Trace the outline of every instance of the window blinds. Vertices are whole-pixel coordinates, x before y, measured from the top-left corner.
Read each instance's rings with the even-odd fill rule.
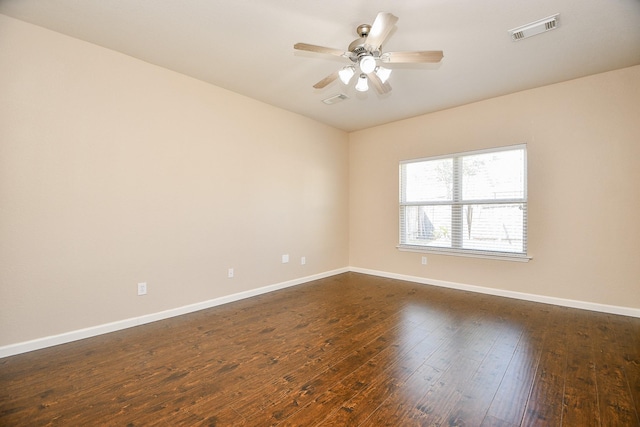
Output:
[[[526,145],[519,145],[501,148],[400,162],[400,248],[497,256],[526,257],[527,214],[526,173]]]

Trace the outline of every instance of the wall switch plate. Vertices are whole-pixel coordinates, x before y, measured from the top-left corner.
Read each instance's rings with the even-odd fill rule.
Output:
[[[426,256],[422,256],[421,263],[423,265],[427,265],[427,258]]]
[[[145,282],[141,282],[143,283],[138,283],[137,288],[137,293],[139,296],[148,294],[147,293],[147,283]]]
[[[234,270],[233,268],[229,268],[228,271],[228,278],[233,278],[234,276]]]
[[[301,257],[300,262],[301,265],[305,265],[306,263],[306,257],[302,256],[304,257]]]
[[[284,254],[283,256],[282,254],[282,263],[288,263],[289,261],[289,256],[288,254]]]

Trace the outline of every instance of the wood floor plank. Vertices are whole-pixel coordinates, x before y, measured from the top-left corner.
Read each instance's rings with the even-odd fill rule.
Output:
[[[521,332],[520,339],[506,372],[488,410],[486,419],[481,425],[493,425],[499,420],[512,425],[519,425],[522,421],[542,352],[542,347],[548,328],[546,320],[555,313],[552,307],[542,305],[536,309],[523,310],[520,317],[511,325],[513,329]]]
[[[396,390],[376,408],[370,407],[371,415],[360,424],[362,426],[389,426],[410,425],[414,424],[406,421],[409,415],[413,414],[420,396],[436,384],[445,372],[426,364],[424,364],[414,372],[409,379],[402,384],[400,388]]]
[[[329,389],[391,345],[397,332],[392,326],[398,320],[392,317],[369,328],[366,335],[359,335],[360,339],[351,343],[365,342],[357,348],[347,344],[345,348],[338,346],[328,364],[314,365],[308,368],[304,367],[292,371],[290,367],[288,371],[279,377],[280,386],[277,392],[273,392],[268,397],[269,403],[265,409],[260,411],[254,411],[252,416],[247,415],[249,420],[261,419],[264,424],[268,419],[271,424],[276,424],[299,410],[303,406]],[[251,407],[237,407],[238,412],[244,413],[252,411]]]
[[[402,365],[408,363],[402,355],[411,349],[413,357],[416,350],[410,348],[418,346],[421,341],[428,341],[427,346],[435,346],[442,338],[440,331],[445,320],[441,315],[424,310],[418,311],[402,308],[403,323],[390,336],[382,337],[386,345],[380,352],[365,363],[366,359],[359,361],[363,366],[352,374],[348,374],[345,380],[334,389],[326,390],[326,385],[331,384],[328,378],[333,378],[336,383],[345,377],[344,372],[339,371],[335,365],[327,371],[320,373],[320,377],[314,381],[313,388],[316,393],[322,392],[332,396],[337,395],[344,396],[358,394],[344,392],[345,385],[353,390],[368,389],[377,385],[368,384],[368,378],[375,377],[383,371],[389,372],[397,366],[402,370],[408,369]],[[291,401],[281,402],[275,405],[279,418],[293,410],[300,411],[299,406],[307,401],[313,394],[301,393],[300,398]],[[319,396],[311,405],[321,405],[327,409],[332,399],[326,396]],[[355,366],[349,357],[342,360],[340,364],[349,363],[351,369]],[[415,294],[415,288],[406,293],[409,297]],[[360,350],[353,355],[361,359]],[[282,407],[283,403],[288,406],[287,410]],[[295,416],[291,423],[298,422]],[[375,332],[375,328],[369,328]],[[327,377],[323,381],[321,377]],[[425,350],[420,346],[421,351]],[[341,376],[336,375],[338,372]]]
[[[376,426],[449,425],[511,427],[527,425],[578,426],[640,426],[640,319],[577,310],[465,292],[355,273],[347,273],[170,319],[12,357],[0,359],[0,425],[144,426],[148,425],[283,426],[349,425]]]
[[[493,396],[508,365],[507,361],[500,363],[499,358],[491,357],[491,350],[495,348],[497,342],[500,347],[502,327],[483,317],[480,321],[475,322],[474,332],[466,349],[458,353],[462,358],[461,362],[452,363],[451,367],[439,381],[419,402],[413,415],[407,418],[419,420],[421,425],[466,425],[461,423],[470,422],[479,425],[487,411]],[[453,374],[452,378],[448,379],[449,373]]]
[[[567,346],[569,350],[568,354],[565,384],[562,424],[566,426],[591,426],[595,427],[601,425],[598,403],[596,374],[593,353],[591,330],[588,326],[588,321],[593,315],[577,311],[572,311],[571,316],[568,320]]]
[[[410,374],[424,362],[425,354],[429,354],[443,342],[445,337],[444,319],[440,316],[421,316],[420,321],[414,316],[408,324],[398,330],[399,334],[393,339],[393,343],[345,378],[309,405],[315,407],[320,406],[324,408],[322,412],[323,416],[320,421],[330,418],[330,424],[335,424],[334,417],[327,412],[346,411],[350,413],[357,412],[357,406],[352,398],[362,392],[366,395],[371,396],[386,389]],[[285,425],[295,425],[305,418],[304,413],[309,408],[305,408],[285,423]],[[379,383],[380,378],[389,378],[388,383],[384,384]],[[336,400],[334,396],[342,396],[344,400]],[[365,412],[368,417],[367,408]]]
[[[342,383],[347,387],[351,387],[354,382],[367,384],[352,397],[341,404],[340,408],[323,424],[330,425],[359,425],[371,415],[372,409],[380,405],[401,388],[405,394],[409,392],[410,387],[406,383],[413,375],[420,376],[424,374],[419,370],[431,355],[446,342],[446,337],[451,333],[451,329],[447,328],[443,325],[416,345],[412,346],[410,341],[404,343],[409,348],[408,352],[400,354],[385,354],[373,361],[382,375],[372,376],[365,370],[359,370]]]
[[[628,383],[632,401],[635,408],[635,414],[638,421],[638,425],[640,425],[640,318],[634,318],[618,316],[610,317],[613,326],[617,333],[617,338],[616,342],[619,343],[620,352],[623,358],[623,365]]]
[[[561,425],[562,421],[564,387],[568,350],[566,342],[567,334],[567,323],[568,309],[561,307],[556,310],[556,314],[551,320],[551,331],[546,334],[542,352],[535,375],[534,382],[530,393],[522,423],[523,426],[538,426]]]
[[[508,327],[497,327],[499,334],[493,346],[470,381],[464,388],[462,397],[446,417],[450,425],[460,426],[469,425],[477,426],[481,425],[487,412],[502,381],[520,340],[523,331],[513,331]]]
[[[484,427],[516,427],[520,425],[521,424],[513,424],[494,417],[492,416],[486,416],[483,420],[482,424],[480,424]]]
[[[625,348],[625,343],[618,343],[619,337],[617,332],[616,325],[611,319],[613,315],[600,315],[594,330],[594,350],[595,366],[601,422],[603,426],[639,425],[635,407],[626,375],[624,357],[624,350],[620,351],[620,347]]]
[[[477,312],[463,324],[453,321],[448,328],[450,333],[444,344],[438,347],[436,351],[426,357],[424,363],[393,394],[388,397],[362,425],[402,425],[408,423],[420,422],[423,412],[433,412],[435,405],[431,405],[430,400],[434,395],[450,403],[449,395],[442,390],[456,394],[455,388],[460,378],[465,378],[466,372],[475,370],[480,362],[476,359],[478,350],[475,344],[483,339],[477,333],[477,328],[470,327],[477,324],[482,316]],[[435,413],[440,415],[440,406]]]

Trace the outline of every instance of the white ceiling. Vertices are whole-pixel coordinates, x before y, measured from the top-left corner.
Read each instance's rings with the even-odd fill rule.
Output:
[[[346,131],[352,131],[501,95],[615,69],[640,64],[640,0],[320,0],[0,0],[0,13],[87,41],[196,78],[281,108],[295,112]],[[355,30],[360,23],[372,23],[378,11],[390,12],[399,17],[396,27],[382,51],[423,50],[444,50],[444,59],[440,64],[396,65],[389,81],[394,90],[383,96],[372,91],[361,94],[337,81],[318,91],[311,85],[350,62],[340,57],[294,51],[293,43],[302,42],[346,50],[349,43],[357,37]],[[555,14],[560,13],[558,29],[517,42],[511,41],[507,30]],[[325,105],[322,100],[338,93],[345,93],[351,98],[335,105]]]

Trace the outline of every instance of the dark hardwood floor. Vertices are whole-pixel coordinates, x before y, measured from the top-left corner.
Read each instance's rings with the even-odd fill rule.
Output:
[[[66,425],[163,426],[192,425],[227,426],[503,426],[640,426],[640,319],[632,318],[457,291],[353,273],[348,273],[168,320],[0,360],[0,426]]]

